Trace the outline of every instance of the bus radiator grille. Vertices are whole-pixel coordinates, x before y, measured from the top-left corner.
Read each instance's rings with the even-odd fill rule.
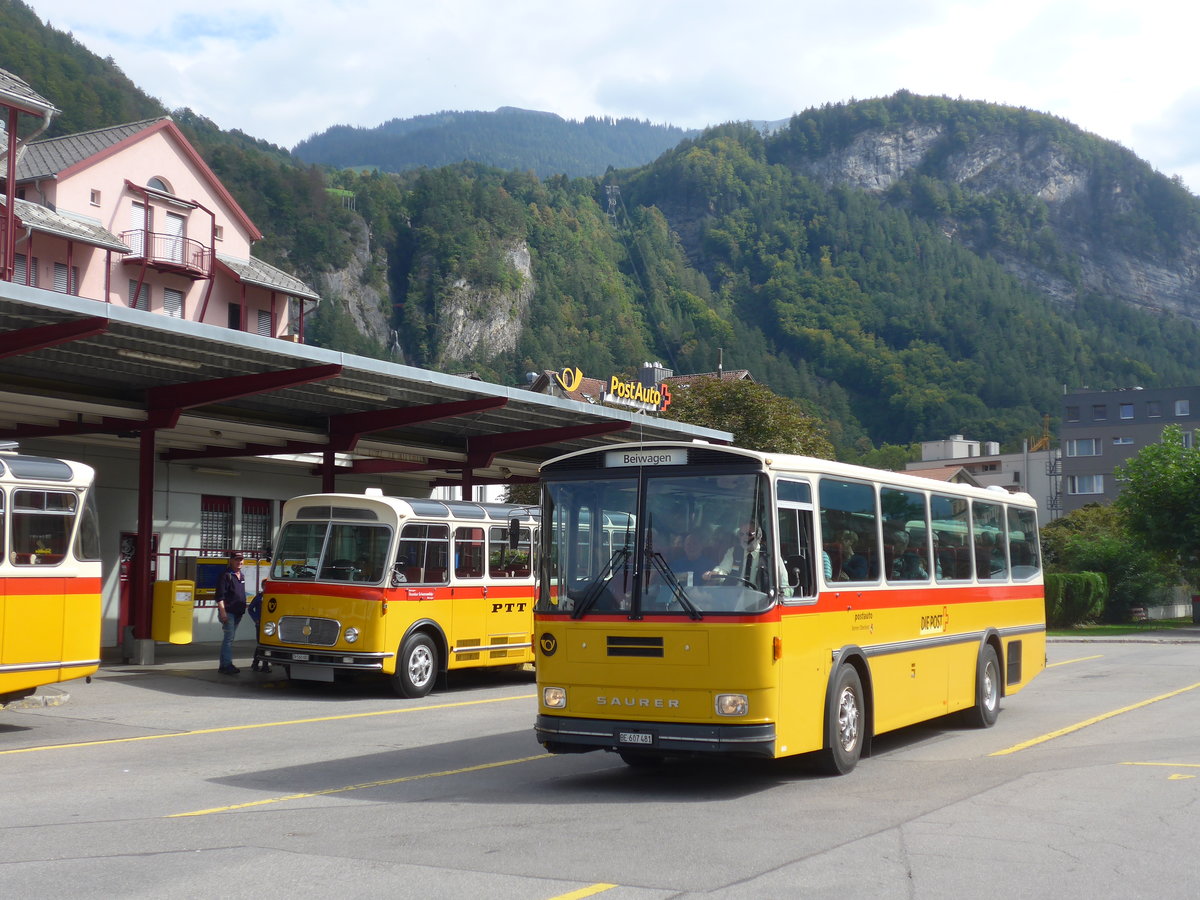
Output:
[[[664,654],[664,648],[663,637],[617,636],[609,635],[607,639],[607,654],[611,657],[643,657],[662,658]]]
[[[279,625],[280,640],[285,643],[294,644],[304,644],[324,646],[333,646],[337,641],[341,630],[340,623],[332,619],[289,616],[281,617]]]

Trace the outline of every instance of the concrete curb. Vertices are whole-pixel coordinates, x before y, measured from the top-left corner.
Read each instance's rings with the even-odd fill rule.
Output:
[[[70,699],[69,692],[56,688],[42,687],[32,696],[0,706],[0,708],[7,710],[33,709],[49,707],[56,707],[67,703]]]

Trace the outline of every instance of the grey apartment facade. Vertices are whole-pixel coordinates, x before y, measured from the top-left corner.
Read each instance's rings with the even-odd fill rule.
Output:
[[[1064,393],[1061,433],[1062,470],[1061,485],[1062,512],[1068,513],[1089,503],[1107,503],[1116,498],[1121,488],[1115,477],[1115,469],[1148,445],[1160,441],[1164,426],[1175,424],[1183,429],[1185,445],[1190,445],[1195,439],[1195,431],[1200,425],[1200,386],[1189,387],[1144,389],[1134,388],[1105,391],[1076,390]]]

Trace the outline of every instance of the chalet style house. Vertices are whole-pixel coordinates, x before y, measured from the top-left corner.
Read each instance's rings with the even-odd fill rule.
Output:
[[[252,247],[262,234],[168,116],[49,139],[17,140],[17,134],[31,131],[20,115],[42,120],[34,134],[43,132],[57,110],[19,78],[0,69],[0,113],[4,113],[0,162],[4,196],[0,232],[0,280],[67,293],[102,302],[278,338],[302,340],[303,318],[319,301],[318,295],[302,281],[252,256]]]

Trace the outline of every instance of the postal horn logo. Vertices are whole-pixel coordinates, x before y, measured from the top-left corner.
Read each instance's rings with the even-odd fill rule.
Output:
[[[556,373],[555,377],[561,387],[568,392],[573,392],[579,389],[582,382],[583,375],[581,371],[578,367],[573,368],[565,367],[561,373]]]
[[[539,640],[539,645],[543,654],[548,657],[555,654],[557,647],[556,639],[552,633],[544,633]]]

